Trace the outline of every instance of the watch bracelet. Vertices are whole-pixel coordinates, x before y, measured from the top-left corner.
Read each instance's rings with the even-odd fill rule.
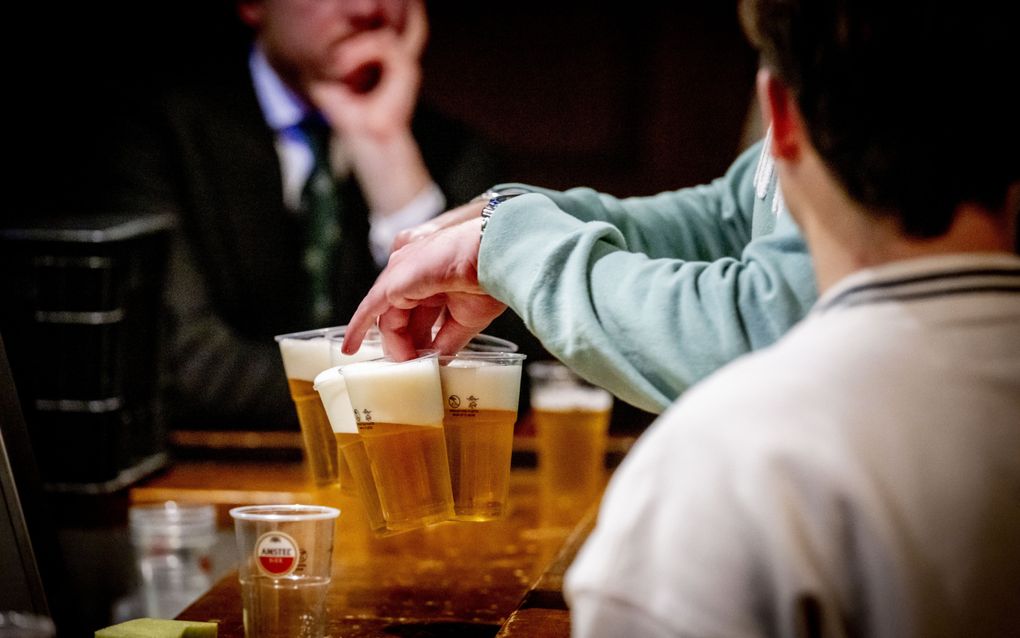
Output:
[[[500,204],[514,197],[532,192],[519,187],[512,187],[500,190],[494,189],[489,189],[471,201],[477,201],[486,200],[486,203],[481,212],[482,223],[481,224],[480,234],[484,235],[485,230],[492,215]]]

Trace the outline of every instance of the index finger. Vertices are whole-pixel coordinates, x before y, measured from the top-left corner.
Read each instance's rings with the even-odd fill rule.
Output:
[[[347,326],[341,348],[342,352],[347,355],[352,355],[358,351],[367,332],[375,325],[377,317],[381,315],[391,307],[383,295],[374,286],[359,305]]]

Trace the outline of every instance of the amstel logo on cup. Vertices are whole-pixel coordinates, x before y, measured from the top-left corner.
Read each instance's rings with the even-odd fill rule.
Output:
[[[272,531],[264,534],[259,538],[255,546],[255,558],[259,569],[265,574],[272,577],[279,577],[286,576],[293,572],[297,565],[299,553],[298,546],[294,539],[287,534],[277,531]]]

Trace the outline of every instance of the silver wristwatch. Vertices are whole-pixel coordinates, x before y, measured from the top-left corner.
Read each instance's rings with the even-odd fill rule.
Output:
[[[481,212],[482,223],[480,232],[484,235],[485,230],[492,215],[500,204],[507,200],[520,195],[532,192],[526,189],[518,187],[509,187],[500,190],[491,189],[474,199],[485,200],[487,201]]]

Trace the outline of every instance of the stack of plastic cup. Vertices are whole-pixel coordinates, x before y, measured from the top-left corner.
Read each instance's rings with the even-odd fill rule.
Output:
[[[216,513],[213,505],[195,504],[181,504],[170,501],[156,505],[134,506],[129,509],[129,525],[141,581],[142,599],[146,616],[158,618],[173,618],[192,602],[208,590],[212,583],[212,550],[216,540]]]

